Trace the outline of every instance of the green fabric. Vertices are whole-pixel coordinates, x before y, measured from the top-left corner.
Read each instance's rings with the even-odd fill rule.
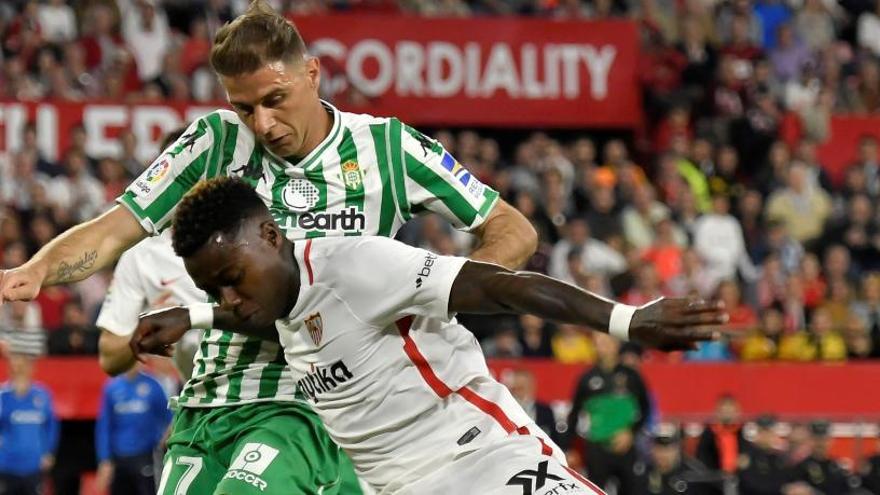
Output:
[[[342,495],[362,493],[351,463],[344,452],[332,442],[316,414],[306,404],[295,402],[261,402],[232,406],[205,408],[185,408],[177,412],[168,444],[159,495],[257,495],[307,494]]]
[[[594,442],[607,442],[619,431],[627,429],[638,420],[639,406],[636,398],[629,394],[602,394],[585,401],[583,408],[589,414],[590,422],[588,439]]]

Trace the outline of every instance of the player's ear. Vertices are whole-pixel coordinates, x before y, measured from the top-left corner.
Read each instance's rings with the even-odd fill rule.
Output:
[[[305,65],[306,73],[309,83],[310,88],[317,90],[320,84],[320,61],[318,57],[310,56],[306,58]]]
[[[276,249],[280,249],[284,237],[276,223],[272,219],[267,219],[260,223],[260,237],[267,241],[269,245]]]

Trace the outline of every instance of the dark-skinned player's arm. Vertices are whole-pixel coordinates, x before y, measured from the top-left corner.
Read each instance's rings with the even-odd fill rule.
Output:
[[[132,354],[139,359],[142,354],[155,354],[170,357],[173,353],[173,344],[179,341],[189,329],[224,329],[249,336],[278,343],[279,339],[276,327],[255,327],[242,322],[233,311],[207,303],[161,309],[141,315],[137,327],[128,344]]]
[[[638,308],[616,303],[558,280],[536,273],[511,271],[497,265],[470,261],[463,265],[453,283],[449,298],[449,313],[498,313],[531,314],[556,322],[582,325],[651,347],[666,350],[691,349],[698,342],[719,338],[718,326],[727,322],[727,315],[719,303],[703,301],[695,298],[662,299]]]

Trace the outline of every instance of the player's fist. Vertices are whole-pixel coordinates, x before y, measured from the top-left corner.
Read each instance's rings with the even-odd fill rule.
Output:
[[[695,349],[697,342],[720,339],[719,326],[725,324],[729,319],[722,303],[705,301],[699,298],[689,297],[687,298],[664,298],[639,308],[634,314],[630,324],[629,339],[648,347],[666,351]]]
[[[169,357],[173,354],[173,346],[191,327],[190,314],[188,308],[178,306],[155,311],[141,315],[136,329],[132,336],[129,344],[134,355],[139,356],[146,353]]]
[[[19,267],[7,270],[0,270],[0,304],[9,301],[28,301],[34,299],[38,294],[41,288],[45,275],[45,269],[37,264],[26,264]]]

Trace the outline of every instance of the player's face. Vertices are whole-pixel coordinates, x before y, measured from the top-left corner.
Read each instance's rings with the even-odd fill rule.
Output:
[[[289,261],[282,259],[281,250],[283,238],[279,230],[267,227],[265,222],[252,222],[243,226],[237,235],[215,234],[193,255],[184,259],[186,268],[198,287],[204,290],[224,307],[233,311],[241,322],[249,327],[260,329],[274,327],[274,321],[287,315],[293,305],[295,294],[295,273]]]
[[[251,73],[233,76],[220,76],[220,80],[226,91],[228,99],[240,118],[255,134],[259,141],[277,155],[283,157],[294,156],[301,157],[308,153],[307,144],[313,142],[316,134],[322,132],[316,119],[323,110],[318,101],[318,86],[320,79],[319,62],[314,58],[295,63],[272,62]]]

